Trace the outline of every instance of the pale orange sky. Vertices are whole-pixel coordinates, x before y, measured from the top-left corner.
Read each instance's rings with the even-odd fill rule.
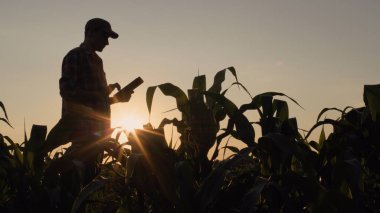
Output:
[[[216,72],[230,66],[235,66],[240,80],[253,95],[268,91],[283,92],[297,100],[306,110],[301,109],[290,103],[290,114],[298,118],[299,128],[308,129],[313,125],[320,110],[326,107],[362,106],[363,84],[379,84],[380,28],[380,0],[320,0],[316,1],[294,0],[249,0],[245,1],[215,0],[204,1],[196,0],[126,1],[92,1],[2,0],[0,4],[0,71],[0,99],[5,105],[14,130],[0,123],[0,132],[9,136],[18,142],[22,142],[24,117],[28,134],[32,124],[47,125],[49,130],[60,118],[61,104],[58,87],[62,57],[70,50],[82,43],[84,23],[90,18],[99,17],[109,20],[114,30],[121,35],[117,40],[110,40],[110,44],[100,55],[103,59],[109,83],[118,82],[123,85],[140,75],[145,81],[144,85],[137,89],[130,103],[114,106],[112,117],[117,125],[127,119],[138,118],[143,122],[149,121],[145,100],[146,87],[170,82],[186,90],[191,87],[193,78],[197,73],[206,74],[209,87]],[[152,123],[157,125],[162,118],[176,116],[175,113],[162,114],[162,112],[176,107],[174,99],[165,97],[157,91],[153,104]],[[250,102],[249,97],[236,89],[226,95],[238,105]],[[257,115],[251,112],[248,117],[252,121],[257,121]],[[232,76],[228,75],[224,88],[232,82]]]

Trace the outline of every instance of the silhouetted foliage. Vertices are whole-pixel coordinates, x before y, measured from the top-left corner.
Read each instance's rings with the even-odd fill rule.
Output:
[[[225,96],[227,90],[221,91],[226,71],[230,71],[237,81],[232,86],[239,86],[249,93],[237,79],[236,71],[232,66],[217,73],[212,86],[206,90],[206,76],[196,76],[192,87],[187,94],[175,85],[168,83],[148,88],[147,93],[147,104],[150,114],[155,91],[158,87],[165,95],[174,97],[182,117],[170,120],[165,118],[156,129],[150,123],[128,135],[128,143],[120,144],[117,139],[126,131],[119,131],[114,139],[103,142],[102,146],[105,152],[101,174],[86,186],[80,185],[84,170],[80,166],[80,162],[62,162],[58,166],[63,167],[67,164],[73,164],[75,169],[70,175],[71,181],[65,186],[61,175],[50,175],[49,168],[62,157],[63,151],[47,155],[41,151],[46,135],[46,127],[34,125],[32,129],[30,139],[25,138],[24,144],[14,143],[8,136],[0,135],[0,212],[38,212],[57,211],[90,212],[291,212],[379,212],[380,206],[380,85],[364,85],[364,106],[360,108],[348,107],[344,109],[324,108],[318,116],[316,124],[304,135],[300,133],[296,118],[289,117],[289,107],[287,102],[276,98],[288,99],[299,105],[294,99],[282,93],[269,92],[253,96],[251,102],[238,107]],[[172,141],[166,142],[164,135],[164,126],[170,124],[175,125],[180,136],[180,145],[176,149]],[[242,148],[226,144],[222,147],[222,140],[232,136],[246,145]],[[60,209],[66,202],[63,198],[68,198],[73,191],[80,191],[73,205]],[[319,119],[329,110],[339,111],[342,115],[337,119]],[[310,134],[320,126],[321,132],[318,141],[309,140]],[[248,110],[258,111],[259,120],[255,121],[245,115]],[[253,128],[252,123],[258,124],[263,135],[256,140],[255,133],[259,128]],[[3,123],[10,126],[4,105],[0,102],[4,114]],[[331,125],[334,131],[327,136],[324,130],[324,125]],[[221,154],[227,149],[233,154],[222,161]],[[221,128],[221,122],[227,118],[227,127]],[[210,158],[206,157],[209,152],[214,155]]]

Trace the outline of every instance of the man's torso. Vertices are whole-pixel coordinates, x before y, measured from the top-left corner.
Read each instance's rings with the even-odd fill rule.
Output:
[[[108,98],[108,94],[107,83],[101,59],[95,52],[91,51],[82,44],[80,46],[70,51],[65,57],[62,64],[62,76],[60,80],[60,91],[62,98],[62,118],[70,116],[71,117],[78,117],[77,122],[78,128],[87,129],[94,131],[104,130],[110,127],[110,106]],[[85,97],[82,92],[96,92],[103,95],[96,97]]]

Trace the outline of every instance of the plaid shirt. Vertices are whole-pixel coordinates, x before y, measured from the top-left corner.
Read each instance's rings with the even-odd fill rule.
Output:
[[[73,115],[78,118],[78,127],[85,131],[85,129],[93,131],[101,131],[110,128],[110,113],[109,92],[101,58],[93,51],[89,49],[82,43],[79,47],[73,49],[64,57],[62,65],[62,75],[59,81],[60,88],[60,92],[62,99],[62,117]]]

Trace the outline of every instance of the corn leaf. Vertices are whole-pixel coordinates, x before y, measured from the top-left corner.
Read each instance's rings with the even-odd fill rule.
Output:
[[[371,115],[372,120],[376,122],[377,118],[380,114],[380,84],[378,85],[365,85],[364,88],[364,101],[366,105],[367,109],[368,108]]]
[[[227,140],[225,146],[221,149],[225,149],[223,151],[223,161],[225,159],[226,149],[228,148],[226,148],[228,145],[229,141],[232,136],[230,136]]]
[[[320,151],[320,144],[314,141],[310,141],[309,144],[311,147],[318,151]]]
[[[84,202],[95,192],[105,187],[107,183],[115,182],[115,179],[98,179],[100,180],[95,180],[91,182],[85,187],[84,187],[76,198],[72,207],[71,212],[71,213],[75,213],[78,212],[79,209]]]
[[[277,96],[284,96],[286,97],[296,104],[301,108],[303,109],[303,107],[296,101],[292,98],[283,93],[273,92],[266,92],[255,96],[252,100],[251,103],[247,104],[246,104],[245,108],[250,109],[257,109],[261,107],[263,103],[262,104],[263,98],[264,97],[268,97],[268,96],[272,97]]]
[[[294,137],[302,138],[301,134],[297,131],[299,130],[298,127],[297,119],[295,118],[290,118],[283,120],[282,126],[281,128],[283,133],[290,135]]]
[[[273,96],[262,96],[261,100],[262,102],[263,113],[264,117],[273,117],[274,112],[273,105]]]
[[[317,118],[317,122],[318,122],[322,115],[328,111],[329,111],[333,110],[338,111],[342,113],[343,113],[345,112],[337,108],[324,108],[319,114]]]
[[[249,189],[249,190],[244,196],[241,202],[241,210],[245,212],[257,212],[257,203],[260,197],[262,192],[269,181],[266,179],[262,177],[258,176],[255,181],[255,183],[252,188]]]
[[[305,135],[305,140],[310,136],[313,131],[314,130],[318,127],[322,125],[329,124],[335,126],[343,126],[347,128],[351,128],[352,130],[352,127],[351,126],[345,125],[342,123],[341,122],[330,119],[325,119],[325,120],[317,122],[308,132],[306,136]]]
[[[243,88],[244,91],[249,95],[251,99],[253,98],[249,91],[248,90],[244,85],[239,82],[234,82],[233,84],[232,82],[231,88],[233,85],[237,85]]]
[[[219,153],[219,146],[222,140],[229,135],[230,135],[233,130],[234,126],[233,120],[229,119],[227,124],[227,128],[225,129],[226,128],[220,129],[225,132],[221,134],[216,137],[216,144],[215,149],[213,155],[211,159],[212,161],[215,160]]]
[[[7,120],[9,120],[8,117],[4,104],[0,101],[0,106],[2,109],[4,113],[6,121]]]
[[[273,101],[274,108],[276,111],[276,117],[278,117],[281,121],[285,121],[285,120],[289,119],[289,112],[288,105],[286,101],[278,100],[277,99]]]
[[[324,130],[324,126],[322,126],[322,128],[319,138],[319,146],[322,147],[324,142],[325,142],[326,138],[325,131]]]
[[[154,94],[157,87],[158,86],[152,86],[154,87],[150,87],[147,89],[146,96],[146,101],[148,109],[149,114],[149,118],[150,118],[152,103]]]
[[[16,143],[14,143],[12,139],[7,136],[3,136],[6,141],[8,141],[10,144],[14,153],[15,158],[17,163],[18,163],[20,167],[21,166],[23,165],[23,156],[20,149]]]
[[[206,90],[206,76],[204,75],[200,75],[202,76],[198,76],[194,78],[193,83],[193,87],[191,88],[196,89],[197,89],[202,92]]]
[[[4,122],[9,126],[12,128],[14,127],[9,123],[9,121],[4,118],[0,118],[0,120]]]
[[[36,152],[40,150],[44,144],[47,132],[47,127],[43,125],[33,125],[32,128],[29,141],[26,142],[25,147],[26,150]]]
[[[197,205],[199,208],[200,212],[207,212],[207,210],[210,205],[215,199],[217,194],[221,191],[227,171],[240,162],[245,158],[245,155],[236,155],[232,158],[224,161],[217,165],[201,183],[198,189],[195,194],[195,200],[198,202]]]
[[[219,103],[219,104],[223,106],[226,112],[229,117],[233,117],[237,111],[238,109],[236,105],[231,101],[224,96],[220,94],[214,93],[207,91],[206,93],[205,91],[206,98],[208,97]]]
[[[30,171],[34,171],[34,162],[35,156],[34,152],[25,152],[24,150],[24,157],[25,167],[27,167]]]
[[[228,149],[234,153],[238,153],[239,151],[240,150],[236,147],[232,146],[226,146],[222,148],[227,149]]]
[[[242,140],[245,143],[249,146],[253,146],[254,144],[255,133],[253,128],[249,121],[244,115],[244,114],[240,112],[235,104],[224,96],[220,94],[211,93],[209,92],[205,92],[206,97],[210,97],[214,99],[216,102],[222,106],[227,114],[231,119],[231,121],[236,127],[236,131],[239,137],[238,139]],[[228,134],[232,133],[232,129],[229,129]]]
[[[185,93],[178,87],[170,83],[166,83],[157,86],[149,87],[147,91],[146,98],[149,114],[151,113],[151,109],[153,97],[155,91],[157,87],[161,90],[164,95],[174,97],[176,100],[178,110],[188,115],[189,114],[188,103],[188,99]]]
[[[128,178],[132,178],[134,175],[136,166],[139,160],[143,157],[142,154],[140,154],[132,153],[130,157],[128,159],[126,167],[126,172],[125,176]]]
[[[25,116],[24,118],[24,143],[26,143],[28,139],[27,140],[26,127]]]
[[[236,73],[235,68],[231,66],[231,67],[225,69],[218,72],[217,73],[214,77],[214,81],[213,84],[207,91],[211,93],[220,93],[222,89],[222,83],[224,82],[225,78],[225,74],[226,70],[228,70],[232,73],[236,80],[237,83],[238,81]],[[215,101],[209,97],[206,97],[206,102],[208,107],[210,108],[214,105]]]
[[[68,121],[65,119],[69,119],[70,120],[72,118],[64,118],[60,120],[59,121],[50,131],[47,136],[44,146],[44,150],[45,152],[49,152],[60,146],[65,144],[69,142],[68,137],[67,138],[68,134],[66,128],[64,128],[65,124]],[[27,141],[26,131],[25,134],[25,141]]]
[[[188,210],[192,208],[191,202],[194,195],[195,189],[194,184],[193,186],[194,180],[193,169],[190,162],[188,161],[180,161],[175,164],[176,173],[177,177],[179,177],[181,181],[179,182],[178,183],[178,193],[181,195],[180,198],[184,208]]]

